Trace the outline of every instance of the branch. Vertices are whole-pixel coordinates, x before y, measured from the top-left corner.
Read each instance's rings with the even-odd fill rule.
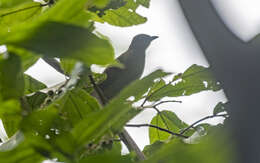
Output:
[[[162,131],[169,133],[169,134],[184,138],[188,138],[189,137],[182,134],[176,133],[175,133],[166,129],[162,128],[161,127],[149,124],[127,124],[124,126],[129,127],[148,127],[155,128]]]
[[[221,114],[217,115],[207,116],[195,122],[182,131],[180,134],[183,134],[187,131],[192,128],[197,124],[205,120],[217,117],[225,117],[229,115],[227,114]]]

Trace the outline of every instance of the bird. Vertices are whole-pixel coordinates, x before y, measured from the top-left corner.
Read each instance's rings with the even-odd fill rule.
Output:
[[[135,80],[140,78],[144,70],[146,49],[148,48],[152,41],[158,38],[158,36],[150,36],[146,34],[138,34],[133,38],[129,47],[127,51],[120,55],[117,59],[120,63],[124,65],[124,68],[114,67],[110,67],[106,68],[104,72],[107,76],[106,80],[97,85],[98,89],[102,91],[102,96],[104,96],[106,100],[110,100],[115,96],[125,87]],[[139,160],[145,160],[145,156],[140,150],[135,142],[124,128],[123,131],[119,135],[120,139],[123,141],[130,151],[135,151],[137,155]],[[58,71],[62,73],[61,69],[55,59],[55,62],[51,62],[52,60],[44,58],[44,61],[50,64],[54,68]],[[99,95],[97,91],[96,94],[92,94],[105,105],[109,101],[101,101]]]
[[[107,76],[106,80],[99,84],[98,86],[102,91],[104,95],[107,99],[110,99],[117,95],[122,89],[135,80],[139,79],[141,76],[144,70],[146,49],[148,48],[152,41],[158,38],[158,36],[150,36],[146,34],[138,34],[133,38],[129,47],[127,51],[120,55],[117,59],[120,63],[124,65],[124,67],[123,68],[115,67],[108,67],[104,72]]]

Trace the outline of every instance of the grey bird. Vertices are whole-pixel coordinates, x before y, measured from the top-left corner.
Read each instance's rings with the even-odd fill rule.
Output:
[[[122,54],[117,58],[119,62],[123,64],[125,68],[111,67],[108,68],[103,72],[107,74],[107,79],[99,85],[99,88],[103,91],[104,95],[107,99],[110,99],[119,93],[122,89],[133,81],[140,78],[143,72],[145,63],[145,56],[146,50],[149,46],[151,42],[157,38],[159,37],[157,36],[151,36],[144,34],[139,34],[134,37],[127,51]]]

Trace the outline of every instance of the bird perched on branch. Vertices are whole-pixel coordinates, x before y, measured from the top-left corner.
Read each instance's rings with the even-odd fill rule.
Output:
[[[124,68],[112,67],[107,68],[104,72],[107,74],[107,79],[99,85],[99,88],[103,91],[104,95],[107,99],[110,99],[120,92],[122,89],[133,81],[140,78],[143,72],[145,63],[145,53],[151,42],[157,38],[159,37],[157,36],[151,36],[144,34],[139,34],[134,37],[127,51],[122,54],[117,58],[124,66]]]
[[[107,78],[105,81],[98,85],[98,90],[101,89],[104,96],[107,100],[112,98],[119,93],[122,89],[133,81],[139,79],[143,73],[145,62],[145,56],[146,50],[149,46],[152,41],[159,37],[157,36],[151,36],[144,34],[140,34],[135,36],[132,41],[127,51],[118,57],[119,62],[125,65],[123,69],[116,67],[110,67],[105,70],[106,75],[107,73]],[[139,160],[144,160],[145,156],[138,147],[135,142],[130,136],[126,130],[123,130],[119,135],[120,139],[124,142],[130,151],[135,151],[137,155]],[[47,58],[42,58],[59,72],[64,73],[60,67],[56,60],[51,59]],[[106,100],[101,103],[106,104]]]

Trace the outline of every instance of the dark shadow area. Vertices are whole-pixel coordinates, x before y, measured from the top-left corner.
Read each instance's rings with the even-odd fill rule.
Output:
[[[194,1],[190,0],[179,0],[180,4],[191,28],[213,70],[218,80],[221,81],[223,88],[230,102],[229,113],[231,117],[229,122],[231,134],[236,142],[237,148],[237,162],[244,163],[256,163],[260,162],[260,152],[259,148],[260,140],[259,118],[260,112],[259,108],[260,76],[259,77],[260,69],[260,44],[256,39],[248,43],[244,42],[235,36],[226,26],[217,14],[215,9],[209,0],[198,0]]]

